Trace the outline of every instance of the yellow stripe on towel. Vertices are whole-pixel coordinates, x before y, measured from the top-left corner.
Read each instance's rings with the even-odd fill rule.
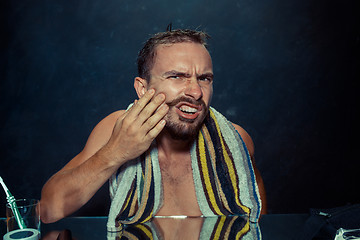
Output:
[[[245,226],[241,229],[242,230],[238,232],[235,239],[238,240],[238,239],[242,239],[242,238],[250,229],[250,222],[248,221],[247,220]]]
[[[204,125],[202,128],[202,132],[206,141],[207,146],[210,156],[214,173],[214,178],[215,176],[217,190],[221,199],[223,206],[231,213],[233,213],[229,206],[228,202],[224,193],[222,189],[218,174],[217,175],[216,166],[216,157],[215,150],[212,140],[211,142],[211,137],[209,132],[204,123]]]
[[[150,239],[153,239],[153,236],[151,231],[145,226],[141,224],[138,224],[137,227],[138,228]]]
[[[216,227],[216,232],[215,232],[213,240],[217,240],[222,238],[220,238],[221,231],[222,233],[223,228],[226,218],[225,216],[221,216],[220,219],[220,220]]]
[[[199,151],[201,167],[203,173],[204,181],[209,199],[212,205],[214,210],[217,215],[222,215],[222,214],[216,202],[213,188],[212,188],[209,175],[209,171],[208,169],[206,156],[205,149],[204,139],[202,134],[200,130],[199,137]]]
[[[232,161],[227,152],[225,146],[224,141],[221,134],[219,125],[213,112],[211,111],[210,110],[210,115],[211,117],[214,121],[216,128],[217,132],[219,133],[219,137],[222,149],[223,149],[223,153],[225,161],[226,164],[228,168],[232,186],[235,192],[235,200],[239,207],[240,206],[249,216],[250,212],[250,209],[247,207],[241,204],[239,197],[238,181],[237,181],[236,177],[236,173],[235,168]]]

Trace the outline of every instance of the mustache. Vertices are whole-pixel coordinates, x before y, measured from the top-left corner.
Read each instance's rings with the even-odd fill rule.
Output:
[[[191,98],[185,97],[186,96],[183,96],[179,97],[168,103],[165,103],[170,107],[174,106],[181,102],[186,102],[194,105],[201,106],[205,107],[206,105],[204,101],[202,99],[198,100],[198,101]]]

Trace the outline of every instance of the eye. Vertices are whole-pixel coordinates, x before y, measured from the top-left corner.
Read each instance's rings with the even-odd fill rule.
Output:
[[[209,83],[213,81],[213,78],[209,76],[202,76],[204,77],[199,77],[198,80],[200,81],[209,82]]]
[[[181,81],[185,79],[183,75],[175,74],[177,75],[170,75],[166,78],[168,79],[171,80]]]

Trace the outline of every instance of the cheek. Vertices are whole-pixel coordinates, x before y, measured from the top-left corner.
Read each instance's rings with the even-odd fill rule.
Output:
[[[181,95],[182,90],[181,87],[174,86],[170,84],[164,83],[163,86],[153,87],[156,91],[156,94],[161,93],[165,94],[166,98],[165,102],[167,102],[167,103],[172,101]]]

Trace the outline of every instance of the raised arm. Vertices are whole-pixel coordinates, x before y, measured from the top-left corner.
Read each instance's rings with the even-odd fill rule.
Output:
[[[235,124],[232,124],[239,133],[244,141],[248,149],[252,162],[252,164],[254,169],[256,180],[258,186],[262,204],[261,214],[266,214],[267,212],[267,206],[266,193],[264,183],[261,175],[259,171],[256,166],[254,155],[255,150],[253,141],[249,134],[241,127]]]
[[[150,90],[127,111],[119,111],[112,114],[101,121],[93,130],[83,150],[63,168],[49,179],[42,189],[41,204],[41,220],[46,223],[54,222],[74,212],[84,205],[121,165],[128,161],[137,157],[147,150],[154,139],[161,131],[165,125],[163,118],[169,109],[166,104],[161,106],[165,99],[165,95],[161,94],[154,96],[154,90]]]

